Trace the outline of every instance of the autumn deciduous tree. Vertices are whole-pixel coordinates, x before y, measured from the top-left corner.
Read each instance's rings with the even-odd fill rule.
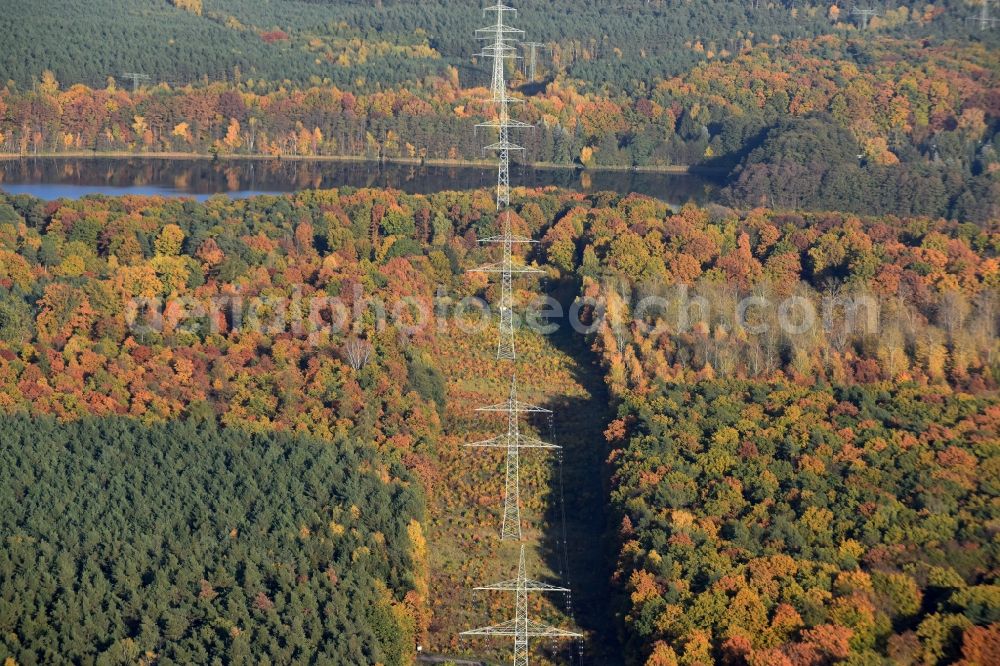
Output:
[[[180,9],[190,12],[201,17],[203,11],[202,0],[169,0],[172,4]]]
[[[157,254],[168,256],[175,256],[180,252],[184,237],[184,233],[179,226],[172,224],[167,224],[160,232],[154,244]]]
[[[985,627],[970,627],[963,633],[962,650],[962,660],[958,662],[959,666],[984,666],[988,664],[1000,663],[1000,623],[994,623]]]

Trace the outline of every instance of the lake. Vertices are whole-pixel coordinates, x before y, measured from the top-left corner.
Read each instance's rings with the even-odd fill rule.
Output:
[[[392,188],[415,194],[424,194],[447,190],[464,190],[495,186],[496,170],[474,167],[448,167],[325,161],[228,159],[224,160],[148,158],[28,158],[0,160],[0,189],[13,194],[29,194],[43,199],[76,198],[94,194],[115,195],[138,194],[203,199],[220,194],[235,198],[346,186],[361,188]],[[678,205],[688,202],[705,203],[719,189],[718,181],[698,175],[613,171],[578,171],[566,169],[539,169],[515,165],[512,169],[512,182],[516,185],[538,187],[550,185],[585,192],[607,191],[641,193]]]

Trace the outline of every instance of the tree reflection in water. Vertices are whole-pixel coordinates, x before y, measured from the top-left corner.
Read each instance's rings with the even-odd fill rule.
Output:
[[[447,190],[464,190],[494,186],[495,176],[491,170],[474,167],[452,167],[299,160],[222,160],[139,158],[49,158],[0,160],[0,188],[13,193],[26,193],[46,199],[99,193],[111,195],[139,194],[206,197],[220,193],[241,197],[257,194],[340,187],[389,188],[424,194]],[[586,171],[514,167],[519,169],[518,180],[527,187],[553,186],[587,192],[612,191],[624,194],[634,192],[653,196],[675,204],[709,202],[718,188],[718,183],[702,176],[680,174]]]

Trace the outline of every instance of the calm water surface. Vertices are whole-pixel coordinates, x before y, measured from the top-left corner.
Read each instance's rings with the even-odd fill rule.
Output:
[[[43,199],[76,198],[94,194],[115,195],[132,194],[195,198],[201,200],[220,194],[234,198],[345,186],[398,189],[411,193],[426,194],[446,190],[464,190],[495,186],[495,170],[470,167],[438,167],[363,163],[266,160],[203,160],[136,158],[27,158],[0,161],[0,189],[15,194],[26,193]],[[673,204],[707,202],[719,187],[718,183],[705,177],[689,175],[618,172],[584,172],[513,167],[511,176],[515,184],[534,187],[554,186],[586,192],[605,191],[645,193]]]

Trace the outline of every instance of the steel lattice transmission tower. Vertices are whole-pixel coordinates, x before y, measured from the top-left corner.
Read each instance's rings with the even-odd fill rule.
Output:
[[[519,401],[517,395],[516,376],[512,376],[509,395],[505,402],[481,408],[477,411],[507,414],[507,433],[496,437],[467,445],[474,448],[491,448],[504,449],[506,453],[506,470],[503,517],[501,531],[501,540],[511,540],[520,541],[522,537],[520,513],[520,483],[519,466],[521,449],[541,449],[554,450],[560,447],[521,434],[519,421],[522,414],[538,413],[551,414],[550,410]]]
[[[980,15],[977,17],[971,17],[966,20],[975,22],[979,24],[980,30],[984,31],[996,25],[1000,22],[1000,19],[991,18],[989,14],[989,4],[990,0],[981,0]]]
[[[505,71],[507,60],[517,57],[517,40],[524,32],[508,25],[504,19],[517,11],[498,0],[485,11],[497,13],[495,24],[477,31],[477,37],[486,41],[480,56],[492,59],[491,101],[495,108],[494,120],[477,125],[497,132],[498,141],[484,148],[498,154],[496,201],[501,234],[481,240],[501,245],[503,254],[500,262],[479,267],[473,271],[501,275],[500,320],[497,356],[500,361],[515,361],[513,306],[513,277],[517,274],[544,272],[537,269],[513,264],[513,245],[536,242],[531,239],[513,234],[510,209],[510,152],[524,149],[510,141],[510,130],[528,128],[529,124],[513,119],[510,113],[511,106],[520,101],[508,95]],[[520,491],[520,449],[556,449],[560,447],[520,434],[520,420],[524,414],[552,412],[518,400],[516,374],[512,373],[508,399],[500,404],[482,407],[479,411],[507,414],[507,430],[505,434],[468,445],[474,448],[502,448],[507,456],[501,540],[521,540]],[[525,550],[522,544],[517,578],[476,589],[510,591],[516,593],[516,613],[514,619],[502,624],[463,632],[461,636],[508,636],[514,639],[514,666],[528,666],[529,639],[535,637],[574,638],[582,635],[531,621],[528,617],[528,592],[569,592],[565,589],[527,579],[525,572]]]
[[[867,30],[870,18],[873,17],[877,17],[879,14],[877,10],[868,8],[869,9],[864,9],[857,7],[853,7],[851,13],[854,15],[860,16],[862,21],[862,30]]]
[[[515,9],[499,1],[483,11],[496,13],[496,24],[477,30],[477,38],[487,41],[479,55],[492,60],[491,100],[496,109],[495,119],[476,126],[497,131],[499,141],[484,148],[498,153],[496,203],[501,223],[501,234],[481,241],[503,245],[502,262],[474,269],[474,272],[496,273],[501,276],[500,320],[497,356],[499,360],[515,360],[513,309],[513,274],[538,273],[543,271],[513,265],[513,244],[534,243],[532,239],[513,235],[510,220],[510,152],[525,150],[510,140],[510,130],[531,128],[530,124],[511,118],[510,106],[521,101],[508,96],[505,72],[506,61],[517,56],[517,38],[524,32],[505,23],[506,15],[516,13]]]
[[[137,92],[139,88],[140,82],[152,80],[150,76],[142,73],[132,72],[127,72],[122,74],[123,79],[124,78],[132,80],[132,89],[133,93]]]
[[[521,47],[528,49],[529,54],[528,61],[528,69],[527,73],[529,81],[534,82],[537,78],[537,56],[539,50],[549,50],[549,45],[538,42],[522,42]]]
[[[496,12],[496,24],[477,30],[477,38],[486,41],[479,56],[492,60],[491,93],[491,101],[496,107],[495,119],[486,123],[481,123],[477,127],[490,128],[498,131],[499,139],[497,143],[484,147],[484,151],[489,150],[495,151],[499,154],[497,196],[497,209],[501,210],[509,205],[510,193],[509,162],[510,151],[524,151],[523,147],[510,142],[510,130],[528,128],[532,125],[511,118],[510,106],[521,101],[508,95],[505,69],[507,60],[517,58],[517,41],[519,36],[523,35],[523,31],[506,24],[505,19],[506,14],[515,14],[516,10],[498,1],[496,5],[485,8],[484,12]]]
[[[501,244],[503,253],[501,262],[486,265],[476,268],[472,272],[499,274],[501,278],[501,293],[499,305],[500,317],[497,356],[498,360],[514,361],[516,357],[514,337],[513,304],[513,275],[518,274],[542,274],[542,270],[524,266],[514,266],[513,261],[513,245],[518,244],[528,244],[538,242],[512,233],[509,211],[503,211],[502,216],[502,230],[501,235],[483,239],[479,242]]]
[[[491,88],[492,98],[495,102],[500,100],[506,93],[506,83],[505,68],[507,59],[516,58],[516,53],[518,38],[523,35],[524,31],[505,24],[505,18],[507,14],[516,15],[516,9],[503,4],[502,0],[497,0],[497,4],[484,8],[484,14],[491,12],[496,12],[496,23],[476,31],[477,38],[487,42],[479,55],[492,60],[492,69]]]
[[[462,632],[462,636],[472,637],[477,636],[495,636],[514,637],[514,666],[528,666],[529,652],[529,642],[531,638],[582,638],[581,634],[542,624],[528,618],[528,594],[532,592],[570,592],[565,588],[554,586],[526,578],[525,547],[521,545],[517,576],[513,579],[475,588],[477,590],[508,591],[516,594],[516,612],[514,618],[503,623]]]
[[[499,139],[496,143],[485,146],[484,151],[494,151],[498,153],[497,209],[502,210],[509,206],[510,200],[510,153],[516,151],[524,151],[524,147],[510,142],[510,129],[532,129],[532,125],[512,118],[510,114],[510,105],[522,102],[521,100],[510,97],[505,90],[493,101],[497,108],[496,119],[483,123],[478,124],[476,128],[486,128],[498,130]]]

